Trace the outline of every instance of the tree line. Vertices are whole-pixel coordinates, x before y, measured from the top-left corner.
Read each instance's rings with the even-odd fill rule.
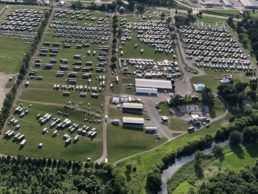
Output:
[[[23,194],[31,193],[82,193],[93,193],[112,194],[125,193],[122,188],[124,184],[122,182],[119,178],[117,178],[112,166],[107,164],[95,164],[92,162],[88,161],[84,163],[76,161],[70,161],[41,158],[26,158],[22,156],[17,156],[17,158],[8,156],[9,157],[0,157],[0,193],[25,193]]]

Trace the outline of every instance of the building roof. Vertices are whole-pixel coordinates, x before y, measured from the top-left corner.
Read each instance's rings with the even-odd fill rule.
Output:
[[[145,88],[149,88],[166,89],[172,89],[172,85],[171,81],[165,80],[149,79],[135,79],[135,85],[136,87]]]
[[[144,124],[144,118],[136,117],[123,117],[122,121],[123,123],[134,124]]]
[[[139,103],[123,103],[122,108],[135,109],[143,109],[143,104]]]
[[[146,88],[136,87],[136,93],[152,94],[157,94],[158,93],[157,88]]]

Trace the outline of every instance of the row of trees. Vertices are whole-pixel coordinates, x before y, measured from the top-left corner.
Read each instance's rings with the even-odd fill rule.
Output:
[[[0,157],[0,193],[101,193],[105,194],[120,193],[122,194],[127,192],[123,188],[125,185],[120,177],[117,177],[113,171],[113,167],[109,165],[99,165],[91,162],[87,162],[84,164],[81,162],[50,159],[38,159],[26,158],[22,156],[17,156],[17,158],[11,157]]]
[[[7,94],[3,104],[2,110],[0,114],[0,128],[2,128],[3,127],[5,122],[8,117],[9,116],[12,105],[15,98],[16,92],[21,82],[24,78],[27,72],[31,58],[35,52],[39,43],[41,39],[42,34],[46,25],[47,25],[48,19],[52,11],[52,8],[51,10],[47,10],[45,13],[41,23],[37,30],[37,34],[33,40],[29,51],[25,54],[22,60],[21,65],[19,72],[18,77],[16,81],[13,85],[9,93]]]
[[[117,15],[114,15],[112,19],[112,29],[113,35],[112,46],[112,50],[111,65],[111,69],[113,69],[114,70],[117,66],[117,58],[116,54],[117,44],[117,37],[120,36],[121,36],[121,28],[118,32],[118,19]]]

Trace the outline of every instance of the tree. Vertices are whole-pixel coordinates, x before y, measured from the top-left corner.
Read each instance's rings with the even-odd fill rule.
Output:
[[[144,13],[145,9],[145,8],[144,4],[138,4],[137,6],[137,10],[140,14]]]
[[[234,21],[233,22],[233,17],[231,16],[229,17],[228,17],[227,21],[228,25],[232,28],[235,28]]]
[[[223,148],[217,144],[215,144],[212,149],[212,151],[215,157],[218,157],[216,158],[223,156]]]
[[[83,8],[83,4],[79,1],[75,1],[77,2],[72,2],[72,6],[71,4],[72,9],[78,10]]]
[[[203,104],[209,106],[210,108],[210,112],[212,111],[214,104],[215,97],[214,96],[211,89],[206,87],[202,90],[202,100]]]
[[[157,172],[150,172],[147,177],[147,186],[148,190],[154,192],[152,193],[156,193],[161,190],[161,186],[162,182],[161,181],[161,177],[159,173]]]
[[[117,57],[113,55],[111,59],[111,62],[114,63],[117,61]]]
[[[229,141],[231,145],[237,145],[241,144],[243,138],[242,133],[241,133],[237,131],[233,131],[235,132],[231,132],[229,137]]]

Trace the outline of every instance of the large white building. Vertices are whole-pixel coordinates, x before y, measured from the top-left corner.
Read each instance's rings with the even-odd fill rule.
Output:
[[[135,83],[136,91],[137,93],[137,88],[146,88],[157,89],[157,91],[162,92],[171,92],[172,90],[172,82],[168,80],[149,79],[135,79]],[[155,93],[154,91],[153,93]],[[139,92],[139,89],[138,90]]]

